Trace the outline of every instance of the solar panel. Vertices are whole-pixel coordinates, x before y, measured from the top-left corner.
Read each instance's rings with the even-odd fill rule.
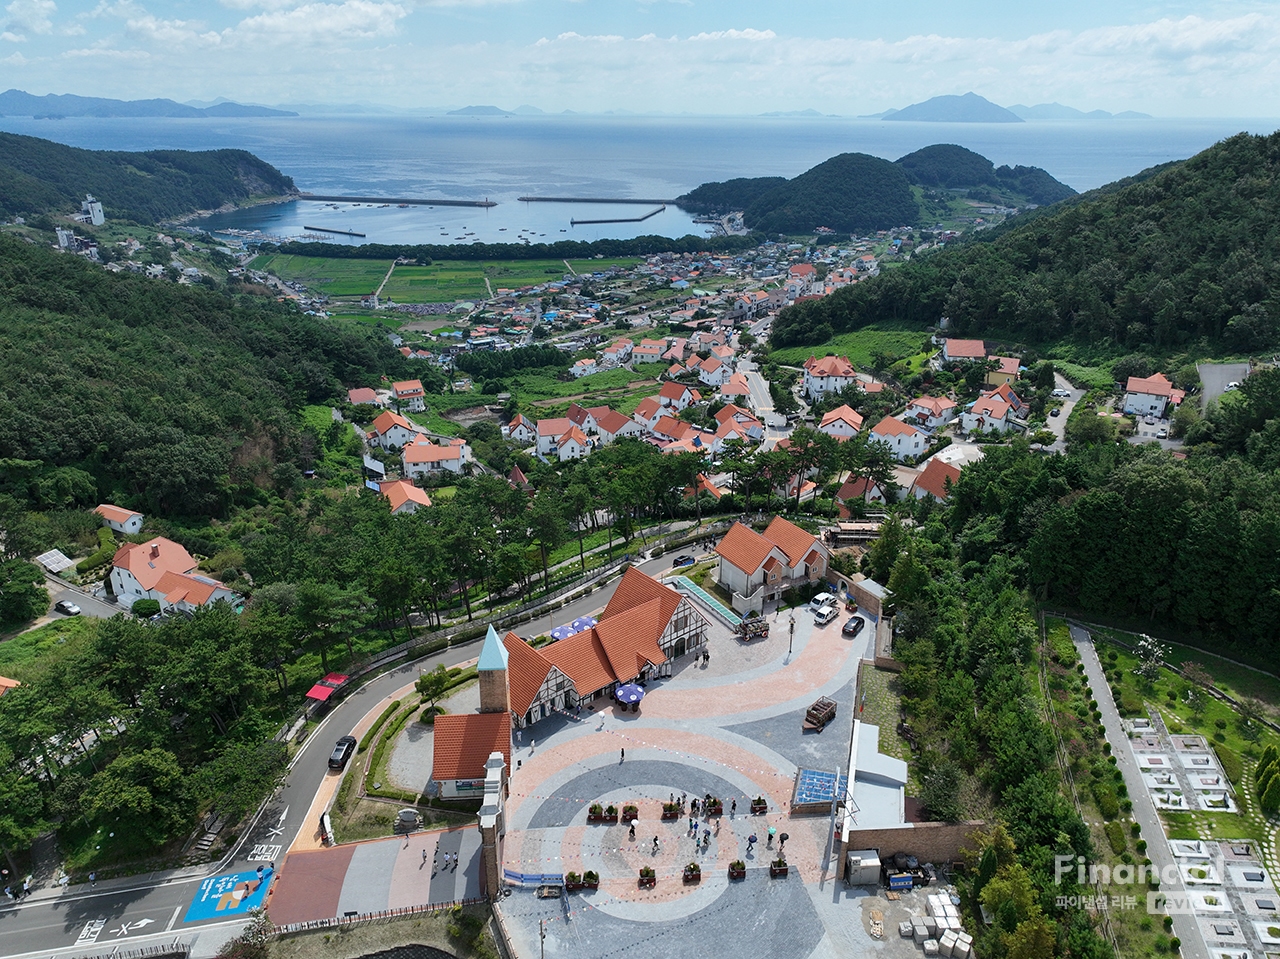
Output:
[[[55,549],[42,554],[36,557],[36,562],[52,573],[56,574],[68,568],[75,566],[76,562],[66,556],[60,551]]]

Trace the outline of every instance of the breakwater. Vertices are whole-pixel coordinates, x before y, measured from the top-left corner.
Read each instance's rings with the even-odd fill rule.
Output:
[[[308,193],[300,193],[296,195],[300,199],[317,201],[385,204],[489,208],[497,206],[496,202],[488,200],[458,200],[411,198],[354,196],[323,195]]]
[[[627,218],[585,219],[571,219],[571,225],[575,226],[579,225],[596,224],[621,223],[627,223],[642,222],[662,212],[667,208],[665,204],[657,208],[642,216]]]
[[[533,196],[520,196],[518,200],[524,202],[567,203],[616,204],[660,205],[675,204],[676,200],[664,199],[623,198],[593,197],[555,197]],[[603,222],[623,222],[621,221],[599,221]]]

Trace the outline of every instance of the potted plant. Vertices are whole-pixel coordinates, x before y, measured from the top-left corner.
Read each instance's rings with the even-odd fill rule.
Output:
[[[750,802],[750,813],[753,815],[767,814],[769,808],[767,800],[762,796],[758,796]]]
[[[589,823],[597,823],[603,821],[604,817],[604,811],[603,806],[599,803],[593,803],[589,806],[587,819]]]
[[[769,867],[771,878],[787,877],[788,873],[788,864],[784,857],[779,857],[771,862]]]
[[[656,875],[652,867],[645,866],[640,868],[639,873],[639,888],[653,888],[656,884]]]
[[[593,890],[598,890],[599,886],[599,874],[592,870],[586,870],[583,876],[583,886],[588,889]]]
[[[564,883],[566,891],[570,892],[577,891],[583,888],[583,883],[581,878],[577,872],[571,871],[564,875]]]
[[[679,818],[681,814],[681,807],[676,803],[667,802],[663,804],[661,816],[661,820],[674,820]]]
[[[720,798],[714,797],[706,802],[703,808],[704,815],[709,816],[723,816],[723,804]]]
[[[734,860],[729,864],[728,873],[730,880],[741,880],[746,878],[746,866],[744,861],[740,860]]]
[[[622,818],[624,822],[629,823],[633,820],[638,819],[638,807],[634,804],[627,803],[622,806]]]
[[[683,882],[687,884],[700,882],[701,872],[700,865],[695,862],[691,862],[683,868]]]
[[[611,804],[606,806],[603,814],[602,821],[608,823],[618,823],[618,811],[616,806]]]

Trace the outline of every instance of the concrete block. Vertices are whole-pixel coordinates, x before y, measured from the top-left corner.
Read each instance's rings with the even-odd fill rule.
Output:
[[[931,937],[936,937],[939,930],[939,921],[933,916],[927,916],[924,920],[925,927]]]
[[[923,954],[926,956],[935,957],[940,955],[939,946],[937,940],[929,939],[922,944]]]
[[[913,923],[909,920],[905,920],[899,923],[899,934],[901,938],[912,938],[914,928]]]

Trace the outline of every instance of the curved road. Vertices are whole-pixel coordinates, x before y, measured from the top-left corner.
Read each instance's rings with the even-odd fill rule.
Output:
[[[451,667],[475,657],[480,649],[477,639],[395,668],[360,687],[332,709],[293,758],[284,786],[273,796],[222,863],[102,882],[91,888],[85,884],[37,890],[19,905],[0,899],[0,957],[49,956],[66,950],[77,955],[120,948],[131,949],[179,937],[189,942],[195,940],[194,956],[212,956],[219,944],[243,926],[244,919],[228,921],[200,917],[186,922],[187,911],[204,878],[235,873],[251,873],[272,861],[282,862],[285,853],[304,829],[315,831],[319,823],[307,821],[311,803],[330,773],[327,763],[335,739],[350,733],[362,718],[388,695],[411,681],[419,672],[440,665]],[[618,579],[524,627],[525,631],[538,633],[604,606],[614,593]],[[639,564],[643,571],[654,574],[670,569],[670,556]]]

